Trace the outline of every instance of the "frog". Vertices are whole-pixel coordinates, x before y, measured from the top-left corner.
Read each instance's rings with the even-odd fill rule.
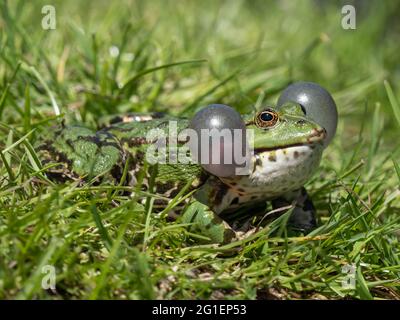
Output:
[[[165,163],[154,165],[149,164],[146,158],[146,150],[155,143],[147,138],[146,133],[155,128],[167,130],[170,121],[176,121],[178,133],[189,126],[190,119],[158,113],[134,113],[120,117],[98,130],[93,130],[82,125],[68,125],[62,124],[48,133],[37,146],[38,153],[42,162],[46,167],[46,174],[51,180],[63,183],[74,181],[81,183],[89,181],[101,184],[124,185],[130,187],[133,195],[139,183],[141,191],[147,191],[161,196],[155,200],[155,206],[164,207],[184,188],[186,193],[193,193],[180,205],[174,217],[187,226],[191,233],[199,233],[206,242],[220,244],[228,244],[241,236],[224,217],[237,210],[271,202],[273,208],[292,206],[288,225],[293,229],[306,233],[316,228],[316,210],[304,186],[317,169],[321,159],[327,134],[325,128],[306,116],[304,108],[297,102],[288,102],[278,108],[270,106],[262,107],[242,116],[246,128],[254,131],[254,151],[249,162],[249,173],[245,175],[222,177],[207,172],[200,164]]]

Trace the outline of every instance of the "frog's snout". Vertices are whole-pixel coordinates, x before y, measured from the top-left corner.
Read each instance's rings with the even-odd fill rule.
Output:
[[[313,129],[311,135],[307,138],[307,142],[310,143],[314,143],[323,141],[326,139],[327,135],[326,129],[322,128],[317,128],[319,129]]]

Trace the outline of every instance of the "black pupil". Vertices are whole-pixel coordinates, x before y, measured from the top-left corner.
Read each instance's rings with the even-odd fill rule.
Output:
[[[265,112],[266,113],[262,113],[261,116],[261,120],[268,122],[272,120],[273,120],[273,115],[271,113]]]

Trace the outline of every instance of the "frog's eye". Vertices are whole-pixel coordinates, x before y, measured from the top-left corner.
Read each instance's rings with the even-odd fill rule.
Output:
[[[278,100],[277,107],[278,111],[286,102],[294,102],[300,104],[306,116],[324,128],[327,132],[327,137],[324,145],[327,146],[335,134],[338,120],[338,115],[336,105],[332,97],[328,91],[316,83],[308,82],[297,82],[287,87],[282,93]]]
[[[265,110],[258,113],[255,118],[255,123],[258,127],[262,128],[266,128],[274,126],[277,122],[279,118],[277,113],[275,111],[269,110]]]

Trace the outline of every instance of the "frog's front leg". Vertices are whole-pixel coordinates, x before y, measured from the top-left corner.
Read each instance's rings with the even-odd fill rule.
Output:
[[[196,200],[194,200],[187,208],[181,218],[182,223],[191,223],[189,230],[191,231],[200,232],[204,236],[208,237],[211,243],[216,243],[225,244],[231,242],[235,238],[236,234],[232,229],[227,222],[222,219],[211,209],[206,205]]]
[[[290,230],[303,232],[304,233],[308,233],[317,227],[316,215],[316,211],[314,206],[305,188],[301,188],[301,189],[294,191],[288,193],[272,201],[272,205],[274,209],[275,209],[290,205],[293,205],[294,207],[288,222],[288,226]]]

